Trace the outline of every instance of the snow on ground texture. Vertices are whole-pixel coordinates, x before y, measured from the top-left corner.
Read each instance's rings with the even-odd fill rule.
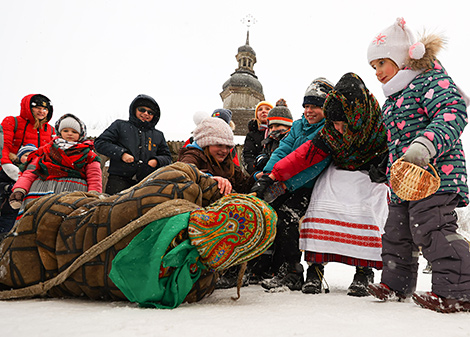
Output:
[[[241,297],[237,302],[230,299],[237,294],[235,289],[217,290],[209,297],[197,303],[182,305],[174,310],[152,309],[144,309],[128,302],[100,302],[84,300],[48,299],[9,301],[0,301],[0,316],[3,322],[0,332],[2,337],[43,336],[53,337],[57,336],[78,337],[88,336],[113,337],[148,336],[244,336],[248,337],[277,336],[322,336],[374,337],[403,336],[470,336],[470,313],[440,314],[421,308],[412,302],[381,302],[370,297],[358,298],[347,296],[346,292],[355,272],[353,267],[337,263],[329,263],[325,268],[325,275],[331,290],[330,294],[308,295],[299,292],[267,293],[259,285],[242,288]],[[421,258],[418,279],[418,290],[425,291],[430,290],[431,276],[420,272],[427,262]],[[375,281],[380,281],[380,272],[376,272]]]
[[[410,300],[404,303],[379,301],[371,297],[356,298],[345,295],[356,268],[338,263],[329,263],[325,268],[325,276],[330,288],[330,294],[307,295],[298,291],[294,292],[269,293],[257,284],[242,288],[241,297],[237,302],[230,299],[237,294],[235,289],[217,290],[209,297],[197,303],[182,305],[174,310],[154,309],[143,309],[130,302],[101,302],[77,299],[44,299],[9,301],[0,301],[0,315],[3,323],[0,329],[0,337],[46,336],[51,337],[61,336],[72,337],[97,336],[102,337],[161,336],[221,337],[225,336],[264,337],[289,336],[330,337],[353,337],[432,336],[470,337],[470,313],[441,314],[419,307]],[[470,241],[470,208],[458,209],[460,232]],[[421,256],[417,291],[429,291],[431,287],[431,275],[421,273],[427,262]],[[375,271],[375,282],[379,282],[381,272]]]

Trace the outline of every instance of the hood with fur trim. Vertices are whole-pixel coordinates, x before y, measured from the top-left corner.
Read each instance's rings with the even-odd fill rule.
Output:
[[[408,68],[412,70],[428,70],[433,68],[434,62],[437,58],[439,51],[444,48],[446,41],[441,37],[435,34],[433,34],[426,36],[423,33],[423,37],[418,42],[414,44],[410,47],[409,54],[406,59],[405,64],[405,68]]]

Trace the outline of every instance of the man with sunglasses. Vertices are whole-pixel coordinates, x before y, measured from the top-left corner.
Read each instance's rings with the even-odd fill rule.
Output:
[[[140,94],[132,102],[129,109],[129,121],[115,120],[95,141],[95,147],[97,152],[110,158],[110,162],[108,170],[108,178],[105,192],[109,194],[115,194],[134,185],[142,180],[149,174],[159,168],[167,165],[172,162],[171,153],[167,144],[163,133],[155,128],[160,118],[160,109],[156,101],[151,96]]]

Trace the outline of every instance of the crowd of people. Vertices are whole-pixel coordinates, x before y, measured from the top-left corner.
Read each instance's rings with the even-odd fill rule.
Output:
[[[399,18],[395,23],[379,32],[368,46],[367,59],[382,84],[386,101],[382,107],[358,74],[347,71],[336,84],[323,77],[316,77],[305,91],[302,104],[304,111],[300,119],[294,120],[286,101],[280,98],[274,105],[266,101],[258,102],[248,128],[240,160],[234,148],[232,112],[227,109],[215,109],[212,114],[193,116],[196,128],[179,153],[177,161],[195,166],[199,171],[215,180],[221,195],[252,193],[268,202],[277,215],[277,232],[272,246],[261,255],[249,262],[244,283],[259,284],[268,291],[292,290],[314,295],[329,291],[325,276],[327,263],[336,262],[353,266],[356,271],[346,295],[361,297],[371,295],[381,300],[403,300],[410,297],[422,307],[441,312],[470,311],[470,255],[468,243],[457,232],[457,216],[454,208],[469,205],[464,153],[460,137],[467,123],[468,98],[447,73],[436,56],[444,42],[438,35],[424,35],[418,42],[403,19]],[[130,103],[128,120],[116,120],[94,141],[87,139],[85,124],[76,116],[66,113],[58,119],[54,127],[49,124],[53,113],[51,101],[41,93],[23,97],[19,116],[6,118],[2,121],[3,143],[0,174],[2,199],[0,223],[0,238],[10,231],[33,199],[65,191],[83,191],[113,195],[129,189],[157,170],[172,163],[172,157],[163,133],[155,128],[160,118],[160,107],[149,95],[139,95]],[[440,174],[441,183],[437,192],[421,200],[409,201],[401,199],[389,185],[391,165],[399,159],[424,168],[432,165]],[[415,292],[420,251],[432,267],[432,292]],[[221,276],[215,288],[235,287],[243,271],[239,266],[231,266]],[[103,188],[99,153],[109,158],[107,185]],[[380,283],[374,283],[374,269],[382,271]],[[308,268],[305,273],[301,260],[302,255]]]

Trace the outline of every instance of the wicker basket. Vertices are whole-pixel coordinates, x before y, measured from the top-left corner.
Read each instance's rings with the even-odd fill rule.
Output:
[[[440,179],[438,174],[433,166],[429,164],[434,174],[434,175],[422,168],[414,164],[407,162],[400,158],[391,165],[390,178],[391,188],[398,197],[407,201],[414,201],[423,199],[436,192],[440,186]]]

